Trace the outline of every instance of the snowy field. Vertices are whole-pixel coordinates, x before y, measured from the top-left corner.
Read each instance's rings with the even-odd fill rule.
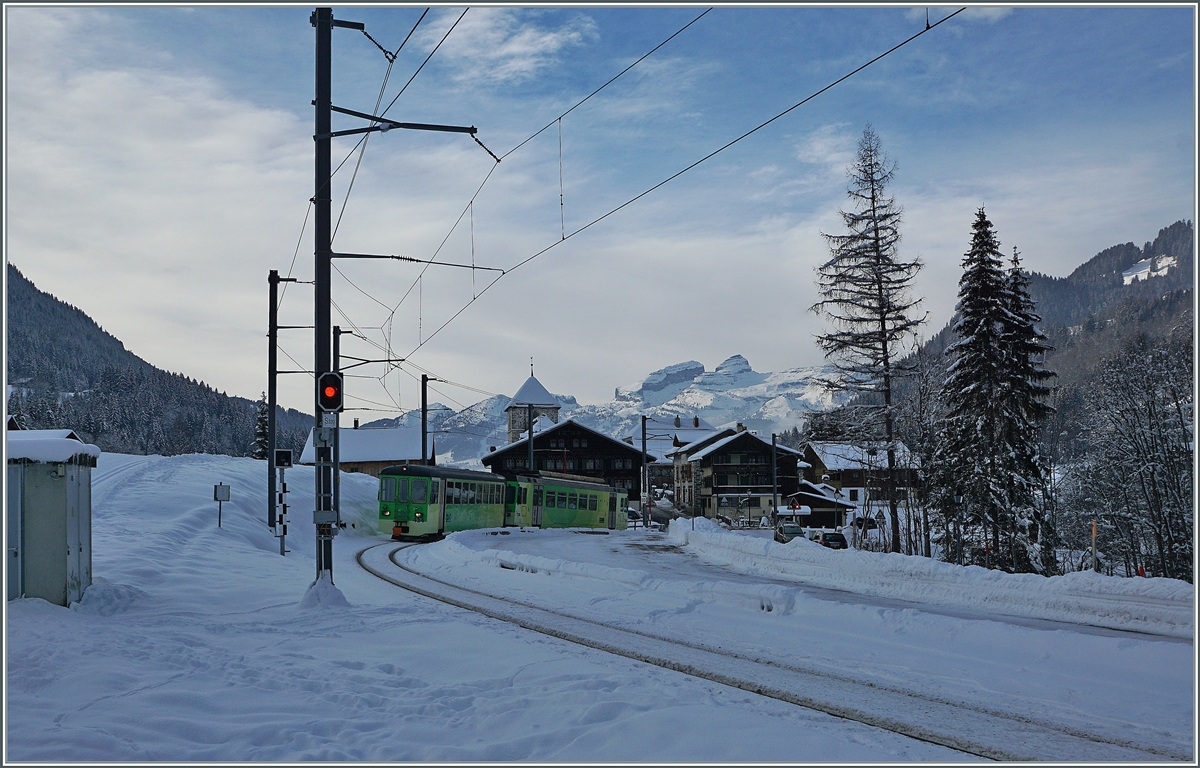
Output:
[[[284,558],[265,524],[265,465],[259,461],[216,456],[140,457],[105,454],[93,475],[94,586],[69,610],[34,599],[7,603],[5,761],[516,761],[963,762],[974,758],[944,747],[547,636],[401,590],[360,569],[354,555],[371,546],[388,553],[396,547],[373,533],[375,480],[358,474],[342,476],[343,517],[354,522],[335,542],[335,582],[348,605],[300,606],[314,575],[312,525],[301,522],[312,507],[312,470],[289,470],[292,551]],[[1167,761],[1193,755],[1193,591],[1191,585],[1156,579],[1121,580],[1083,574],[1057,579],[1006,576],[897,556],[824,550],[804,540],[780,546],[760,536],[726,532],[698,521],[699,529],[585,535],[569,531],[466,532],[397,553],[397,561],[436,578],[660,636],[695,640],[945,701],[1013,713],[1159,748]],[[219,530],[211,489],[218,481],[233,487]]]

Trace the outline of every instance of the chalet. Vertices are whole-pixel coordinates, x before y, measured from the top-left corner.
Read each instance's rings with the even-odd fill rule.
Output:
[[[364,473],[376,477],[387,467],[408,463],[421,464],[421,430],[419,426],[414,427],[347,429],[339,428],[339,458],[341,471]],[[316,461],[311,430],[299,461],[300,465],[312,465]],[[426,456],[434,456],[435,447],[433,435],[428,435]]]
[[[655,487],[675,490],[677,486],[676,478],[679,473],[671,454],[678,449],[715,435],[731,434],[733,430],[718,430],[698,416],[675,415],[672,419],[648,419],[646,434],[647,453],[659,457],[659,461],[649,462],[648,469],[650,483]],[[635,432],[622,439],[640,451],[642,445],[640,424]]]
[[[875,514],[888,505],[887,490],[887,455],[883,446],[865,446],[846,443],[822,442],[809,442],[804,449],[804,460],[811,466],[803,472],[804,479],[814,484],[826,483],[839,491],[843,499],[854,505],[860,515]],[[917,487],[918,480],[913,456],[903,443],[897,441],[895,451],[897,468],[894,481],[897,500],[903,502],[910,490]]]
[[[615,488],[626,490],[630,500],[640,499],[641,450],[569,419],[556,423],[550,422],[544,417],[535,420],[533,441],[534,471],[551,471],[598,479]],[[481,463],[493,472],[500,474],[529,471],[529,439],[523,434],[517,440],[481,458]],[[652,461],[657,456],[647,455]]]
[[[798,483],[797,490],[785,497],[786,506],[790,513],[798,513],[798,521],[802,526],[818,528],[837,528],[846,525],[846,514],[855,508],[855,505],[837,498],[831,487],[823,484],[819,485],[803,479]]]
[[[689,466],[687,477],[690,482],[677,485],[677,507],[680,502],[679,495],[685,484],[691,485],[685,494],[688,511],[711,518],[717,515],[758,518],[772,509],[772,444],[740,426],[724,436],[715,435],[679,449],[674,454],[678,463],[686,462]],[[775,477],[780,497],[785,497],[797,490],[800,466],[808,466],[800,460],[800,451],[782,445],[775,445]]]

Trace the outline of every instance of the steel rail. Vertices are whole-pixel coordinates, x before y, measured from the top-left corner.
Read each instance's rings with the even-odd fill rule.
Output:
[[[1000,760],[1148,760],[1161,759],[1190,760],[1191,756],[1102,736],[1060,724],[1040,722],[1035,719],[852,678],[745,655],[721,648],[604,623],[454,584],[413,570],[394,559],[407,545],[398,546],[387,555],[390,562],[410,579],[403,582],[363,562],[365,553],[382,545],[369,546],[355,555],[360,567],[380,579],[423,596],[567,641],[722,684],[982,758]],[[737,673],[716,672],[716,666],[741,666]],[[996,719],[1006,722],[1005,734],[996,736]],[[792,691],[780,686],[780,677],[791,677]],[[411,581],[412,577],[441,586],[440,590]],[[829,690],[836,687],[840,703],[830,699]],[[908,720],[897,719],[896,713],[910,713]],[[571,627],[553,626],[565,620]],[[987,742],[1001,740],[1005,747]]]

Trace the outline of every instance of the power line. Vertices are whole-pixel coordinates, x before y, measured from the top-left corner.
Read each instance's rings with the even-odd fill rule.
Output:
[[[633,68],[695,23],[712,10],[711,6],[696,17],[613,77],[530,136],[501,156],[501,160],[519,149],[581,105]]]
[[[809,101],[868,67],[964,11],[964,7],[920,31],[781,112],[628,200],[591,221],[509,268],[462,307],[449,319],[423,340],[404,357],[409,357],[430,341],[481,297],[502,278],[589,228],[656,190],[786,115]]]
[[[454,29],[470,9],[468,6],[454,23],[447,31],[442,38],[389,104],[378,116],[384,116],[396,102],[449,36]]]
[[[580,100],[543,127],[497,158],[497,163],[512,154],[594,96],[618,79],[698,21],[712,9],[709,8],[683,26],[638,59]],[[474,202],[488,182],[498,166],[494,164],[490,169],[430,259],[436,258],[466,215],[471,211]],[[393,309],[389,317],[393,316],[411,293],[425,273],[428,267],[424,267]]]

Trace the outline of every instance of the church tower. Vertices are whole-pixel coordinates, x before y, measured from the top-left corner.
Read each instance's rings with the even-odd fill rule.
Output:
[[[508,442],[513,443],[520,439],[521,433],[527,431],[528,406],[532,405],[534,420],[543,415],[547,416],[553,423],[558,423],[560,407],[557,401],[533,375],[531,370],[531,375],[513,397],[511,403],[505,410],[508,417]]]

